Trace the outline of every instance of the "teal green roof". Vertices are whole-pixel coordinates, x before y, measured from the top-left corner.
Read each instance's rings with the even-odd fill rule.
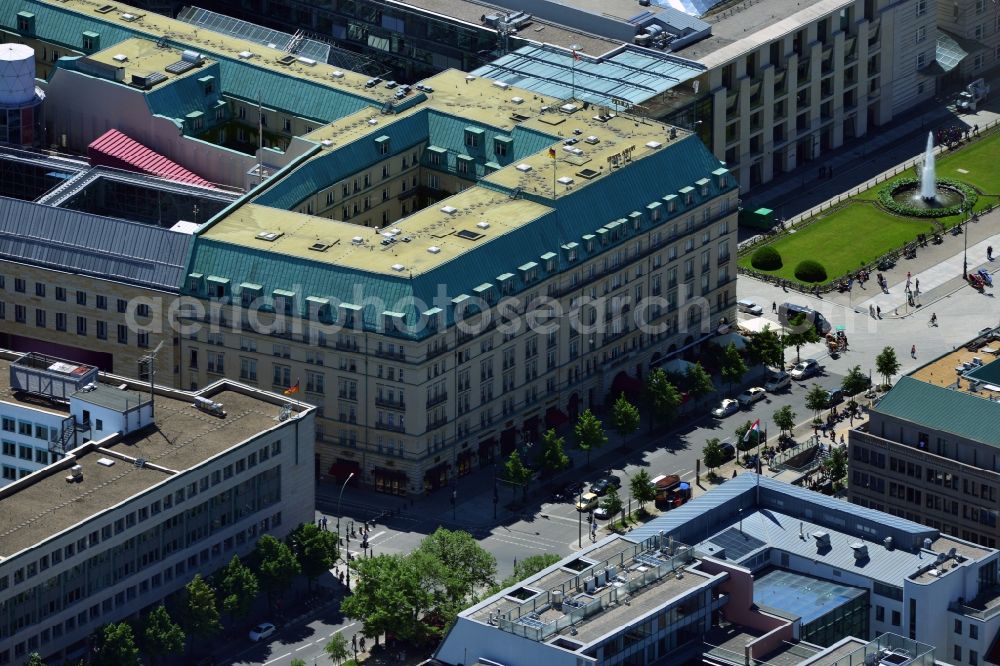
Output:
[[[344,145],[325,151],[317,157],[307,161],[283,176],[253,201],[258,204],[290,211],[309,196],[385,159],[376,142],[376,136],[366,135]],[[388,135],[392,154],[405,152],[426,139],[426,109],[395,121],[380,128],[378,138]]]
[[[208,113],[215,107],[222,94],[217,90],[206,96],[204,85],[194,76],[182,76],[163,83],[148,91],[145,96],[147,104],[152,114],[180,120],[189,117],[194,118],[193,114],[197,112]],[[203,73],[217,76],[219,72],[219,65],[214,63],[203,68]]]
[[[304,78],[291,76],[255,65],[252,61],[233,59],[213,53],[208,56],[217,61],[221,72],[220,85],[223,92],[256,105],[259,96],[263,106],[324,123],[343,117],[373,104],[368,98],[321,85]],[[154,40],[160,39],[161,35],[144,32],[138,24],[123,24],[117,17],[119,12],[111,12],[108,18],[101,14],[83,15],[68,8],[30,0],[0,0],[0,25],[16,34],[16,19],[18,12],[29,11],[35,14],[35,36],[46,41],[82,50],[83,32],[88,31],[100,34],[102,49],[132,37],[141,37]],[[425,99],[424,93],[416,93],[394,106],[399,110]],[[176,118],[182,117],[192,109],[175,116],[173,108],[184,108],[182,103],[165,103],[167,117]],[[168,39],[167,44],[179,48],[190,48],[190,45]]]
[[[333,303],[359,301],[358,294],[379,302],[379,307],[365,305],[364,324],[372,329],[380,326],[382,311],[405,312],[408,325],[416,323],[418,311],[435,302],[440,285],[452,300],[488,283],[514,281],[514,292],[533,288],[534,283],[525,284],[524,277],[533,267],[547,277],[548,272],[536,263],[541,256],[553,258],[557,272],[579,265],[554,252],[592,235],[601,226],[661,198],[664,192],[675,191],[719,168],[719,162],[695,136],[681,140],[562,195],[555,200],[520,194],[555,209],[430,270],[418,276],[375,274],[312,260],[231,244],[199,236],[196,241],[189,270],[231,276],[234,282],[250,282],[264,284],[265,302],[273,290],[294,288],[303,296],[325,297]],[[310,185],[300,185],[301,178],[289,173],[256,201],[294,200],[302,192],[315,192],[316,182],[356,172],[368,160],[378,159],[373,137],[365,137],[340,149],[348,152],[332,151],[299,167],[300,176],[314,179]],[[621,239],[594,247],[594,254],[609,251],[687,212],[687,206],[654,222],[648,211],[639,218],[639,229],[621,224]],[[424,112],[383,127],[380,131],[394,137],[396,131],[414,141],[420,137],[412,134]],[[738,187],[730,176],[720,188],[719,176],[709,181],[709,198]],[[702,205],[702,196],[696,192],[692,206]],[[316,217],[312,224],[321,226],[325,220]],[[396,224],[405,231],[406,219]],[[484,182],[480,186],[503,189]],[[523,274],[511,274],[518,266]],[[413,298],[425,305],[413,305]],[[580,259],[587,254],[579,248]],[[314,171],[304,168],[314,163]]]
[[[963,391],[945,388],[909,377],[902,377],[877,406],[876,412],[928,428],[986,444],[1000,446],[1000,404],[983,397]]]

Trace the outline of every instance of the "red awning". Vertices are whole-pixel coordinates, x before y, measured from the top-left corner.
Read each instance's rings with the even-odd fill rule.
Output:
[[[617,397],[620,393],[624,393],[628,396],[635,397],[642,393],[644,386],[642,380],[631,377],[623,372],[617,375],[613,381],[611,390],[614,397]]]
[[[546,426],[552,428],[557,427],[565,423],[569,420],[567,415],[556,407],[550,407],[547,411],[545,417]]]
[[[117,130],[111,129],[96,139],[88,147],[88,156],[92,165],[100,165],[157,176],[167,179],[215,189],[213,184],[201,177]]]
[[[359,463],[352,461],[339,459],[331,465],[327,474],[337,479],[346,479],[352,473],[357,476],[361,476],[361,467]]]

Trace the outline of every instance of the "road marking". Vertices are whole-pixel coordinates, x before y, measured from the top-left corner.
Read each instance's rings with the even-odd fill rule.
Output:
[[[311,647],[311,645],[309,644],[307,644],[295,649],[295,651],[300,651],[309,647]]]
[[[265,662],[263,666],[267,666],[280,660],[291,655],[293,653],[289,652],[266,662]]]
[[[351,627],[355,626],[356,622],[352,622],[351,624],[347,625],[336,630],[330,634],[330,637],[345,630],[350,628]]]
[[[695,476],[694,471],[688,471],[680,476],[681,479],[684,480],[692,477]]]
[[[372,540],[373,540],[387,533],[383,530],[372,536],[368,537],[369,544]]]
[[[577,519],[561,516],[549,514],[545,514],[548,518],[540,518],[537,520],[555,519],[564,521],[569,522],[575,524],[577,523],[579,519]]]

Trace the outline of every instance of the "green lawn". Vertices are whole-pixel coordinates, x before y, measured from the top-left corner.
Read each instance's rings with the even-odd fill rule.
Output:
[[[784,263],[783,268],[770,273],[795,282],[794,270],[799,261],[809,258],[818,261],[824,266],[831,281],[868,263],[914,239],[917,234],[931,231],[932,222],[924,219],[897,217],[872,204],[854,203],[832,212],[793,233],[784,235],[771,244],[780,254]],[[749,268],[752,251],[740,259],[740,265]]]
[[[784,235],[770,244],[781,254],[784,266],[770,274],[796,282],[794,268],[803,259],[814,259],[824,265],[831,282],[914,239],[920,233],[933,233],[938,223],[947,229],[963,220],[960,215],[943,218],[905,218],[888,213],[876,204],[878,189],[886,185],[882,183],[855,196],[852,202],[835,211],[821,214],[818,218],[794,233]],[[976,187],[981,193],[975,207],[976,212],[983,210],[1000,201],[1000,169],[995,167],[1000,151],[1000,132],[995,131],[965,148],[939,156],[936,162],[938,176],[963,181]],[[739,260],[740,266],[750,269],[751,250]],[[914,175],[913,170],[900,176]]]

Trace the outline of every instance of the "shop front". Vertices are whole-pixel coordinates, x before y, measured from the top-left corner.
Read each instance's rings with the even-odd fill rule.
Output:
[[[402,471],[376,467],[373,471],[375,489],[379,492],[383,492],[396,495],[407,495],[407,474]]]
[[[424,485],[424,492],[430,492],[448,485],[448,470],[450,466],[448,463],[441,463],[427,470],[425,474]]]
[[[457,457],[457,472],[458,476],[464,476],[472,472],[473,468],[475,455],[472,451],[467,450],[459,453]]]
[[[479,443],[478,449],[479,467],[485,467],[490,465],[493,463],[495,455],[496,439],[494,438],[490,438]]]

